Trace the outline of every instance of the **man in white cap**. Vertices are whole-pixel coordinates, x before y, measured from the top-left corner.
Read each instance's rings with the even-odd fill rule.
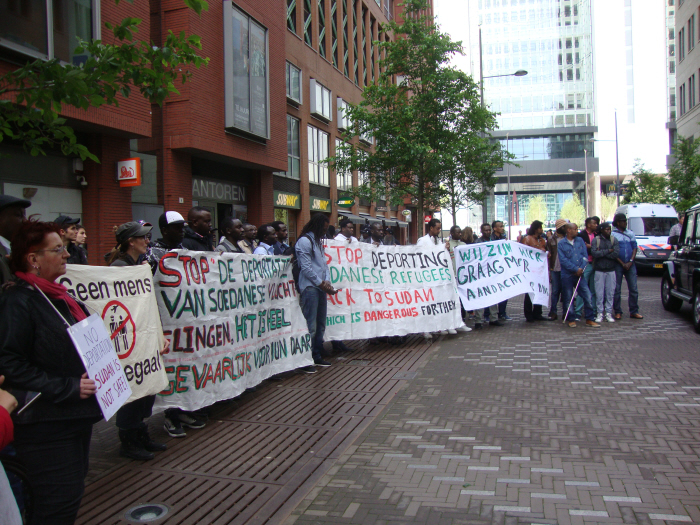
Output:
[[[150,254],[148,260],[154,274],[155,274],[160,260],[164,254],[170,251],[178,249],[183,249],[182,243],[184,236],[184,231],[185,221],[182,215],[175,211],[167,211],[159,217],[159,226],[162,237],[151,244]]]
[[[9,269],[8,258],[11,252],[11,240],[25,219],[25,209],[31,205],[31,201],[17,198],[7,195],[0,195],[0,285],[11,280],[12,274]]]

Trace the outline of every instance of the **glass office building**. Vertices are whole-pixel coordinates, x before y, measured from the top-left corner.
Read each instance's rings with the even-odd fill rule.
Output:
[[[548,210],[547,222],[555,222],[563,203],[577,191],[583,203],[586,177],[597,171],[598,165],[591,139],[596,131],[592,34],[591,0],[469,0],[470,10],[469,22],[471,35],[478,35],[481,28],[481,54],[478,37],[471,37],[471,56],[476,72],[482,56],[485,102],[498,116],[499,129],[493,132],[494,139],[501,141],[503,148],[515,155],[518,166],[511,166],[498,173],[498,183],[486,207],[484,219],[490,221],[496,219],[508,221],[508,209],[505,203],[510,178],[510,193],[515,192],[521,212],[525,209],[531,195],[544,194]],[[518,70],[528,71],[526,76],[512,76]]]

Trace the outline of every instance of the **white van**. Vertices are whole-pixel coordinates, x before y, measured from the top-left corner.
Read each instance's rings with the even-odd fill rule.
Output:
[[[638,269],[663,269],[663,263],[671,253],[671,247],[667,242],[671,227],[678,222],[677,212],[671,205],[659,204],[640,203],[620,206],[616,211],[627,216],[628,228],[634,232],[638,246],[638,250],[635,260]]]

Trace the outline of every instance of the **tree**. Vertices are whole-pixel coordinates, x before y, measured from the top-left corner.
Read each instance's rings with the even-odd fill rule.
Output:
[[[560,213],[560,218],[567,219],[571,222],[576,224],[582,228],[586,217],[585,209],[581,203],[577,194],[573,192],[572,198],[565,201]]]
[[[609,196],[605,194],[601,193],[600,197],[601,207],[601,221],[603,222],[612,220],[615,212],[617,208],[617,201],[615,196]]]
[[[700,201],[700,153],[697,152],[700,147],[700,138],[696,139],[679,137],[674,149],[674,155],[676,159],[668,174],[668,186],[671,192],[674,206],[678,212],[685,211]]]
[[[540,220],[544,223],[547,219],[547,207],[543,195],[535,195],[529,199],[524,215],[525,223],[529,225],[536,220]]]
[[[114,43],[106,43],[100,40],[80,41],[76,54],[88,54],[87,61],[78,65],[62,63],[59,59],[33,61],[0,77],[0,141],[11,140],[22,145],[27,152],[34,156],[46,154],[46,150],[59,147],[64,155],[76,155],[100,162],[84,145],[78,144],[74,131],[59,114],[63,105],[82,109],[107,105],[119,106],[118,95],[127,98],[134,87],[152,103],[162,104],[169,94],[178,93],[174,83],[187,81],[191,75],[188,65],[198,67],[209,62],[197,54],[201,49],[200,38],[194,35],[186,36],[184,32],[175,36],[170,30],[160,46],[144,41],[135,41],[134,36],[141,22],[139,18],[127,17],[118,24],[105,23],[105,27],[112,32]],[[183,0],[187,5],[199,14],[209,6],[205,0]]]
[[[438,207],[442,201],[455,211],[470,201],[481,201],[495,183],[494,171],[502,167],[504,160],[499,143],[491,143],[487,131],[496,127],[495,115],[480,104],[478,85],[473,78],[449,65],[452,56],[462,53],[461,44],[450,39],[449,35],[440,32],[432,17],[420,14],[428,5],[425,0],[404,0],[403,22],[392,21],[382,26],[382,31],[392,31],[395,37],[391,42],[376,42],[381,57],[379,76],[376,83],[365,87],[361,104],[349,106],[346,112],[350,125],[343,143],[328,163],[338,172],[357,170],[371,175],[353,191],[354,195],[374,200],[385,195],[392,204],[403,204],[409,198],[417,207],[418,217],[422,219],[425,207]],[[371,135],[376,139],[375,150],[371,151],[359,142]]]
[[[655,174],[645,168],[640,159],[635,159],[635,163],[632,172],[634,179],[628,184],[626,192],[623,199],[623,203],[660,203],[665,204],[671,202],[671,197],[668,188],[668,182],[664,176]]]

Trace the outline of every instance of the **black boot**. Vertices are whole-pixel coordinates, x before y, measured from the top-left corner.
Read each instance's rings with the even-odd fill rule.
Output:
[[[129,429],[127,430],[119,429],[119,436],[121,443],[120,456],[141,461],[150,460],[154,459],[154,454],[146,450],[141,442],[140,433],[141,429]]]
[[[147,425],[143,422],[142,425],[139,429],[139,436],[144,447],[148,452],[158,452],[167,450],[167,445],[153,441],[149,435]]]

